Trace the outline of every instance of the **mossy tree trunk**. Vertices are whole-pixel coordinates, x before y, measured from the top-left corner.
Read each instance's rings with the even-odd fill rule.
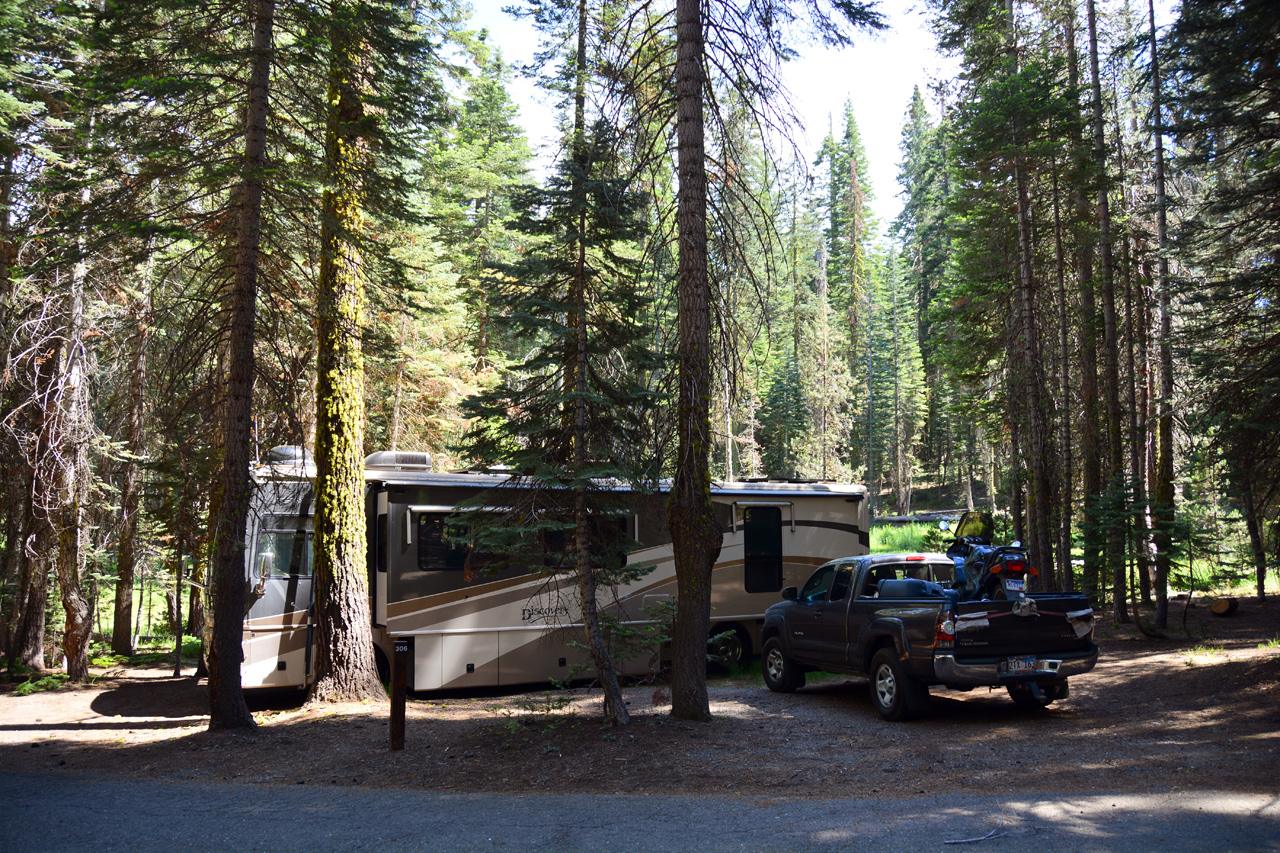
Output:
[[[386,698],[374,660],[367,581],[363,481],[364,380],[361,339],[365,298],[360,255],[355,238],[362,226],[369,123],[361,93],[362,42],[357,35],[355,4],[340,4],[334,7],[330,33],[330,61],[325,138],[326,189],[323,198],[318,306],[318,358],[316,454],[315,615],[319,636],[316,675],[310,701],[339,701]]]

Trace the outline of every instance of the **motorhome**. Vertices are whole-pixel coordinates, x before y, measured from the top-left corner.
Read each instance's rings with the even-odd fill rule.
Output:
[[[576,585],[567,574],[510,565],[486,571],[483,557],[452,541],[446,530],[469,508],[509,501],[513,478],[503,473],[437,472],[426,454],[382,451],[365,459],[365,498],[373,639],[379,667],[386,673],[396,639],[407,640],[410,651],[408,689],[422,691],[564,681],[590,663],[581,641]],[[711,629],[727,658],[741,660],[758,653],[764,612],[786,586],[800,585],[816,567],[833,558],[868,554],[869,528],[865,486],[823,482],[756,481],[714,484],[711,495],[723,533],[722,549],[713,571]],[[307,687],[314,678],[313,489],[314,465],[300,448],[276,448],[253,472],[254,490],[246,544],[246,576],[251,604],[245,617],[242,680],[244,687]],[[620,522],[626,539],[637,545],[625,555],[627,565],[647,569],[636,579],[601,593],[600,606],[623,623],[645,623],[676,592],[673,547],[664,523],[665,495],[620,488],[627,510]],[[641,676],[656,664],[650,654],[618,662],[623,672]]]

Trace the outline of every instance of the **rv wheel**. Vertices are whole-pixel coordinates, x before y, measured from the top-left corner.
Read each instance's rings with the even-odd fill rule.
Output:
[[[751,658],[751,647],[750,638],[740,626],[719,626],[712,628],[709,639],[708,652],[708,662],[727,671],[744,664]]]

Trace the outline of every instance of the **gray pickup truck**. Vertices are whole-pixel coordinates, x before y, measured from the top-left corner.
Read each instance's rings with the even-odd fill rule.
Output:
[[[1005,600],[964,600],[963,584],[953,582],[958,568],[952,558],[942,554],[884,554],[835,560],[820,566],[801,588],[783,589],[783,601],[767,609],[762,630],[762,660],[765,683],[772,691],[791,692],[804,685],[806,671],[830,671],[869,677],[873,704],[880,715],[889,720],[909,719],[927,710],[930,684],[965,690],[981,686],[1006,687],[1012,699],[1022,707],[1041,708],[1068,695],[1067,678],[1092,670],[1099,651],[1093,639],[1093,613],[1086,597],[1078,593],[1023,593]]]

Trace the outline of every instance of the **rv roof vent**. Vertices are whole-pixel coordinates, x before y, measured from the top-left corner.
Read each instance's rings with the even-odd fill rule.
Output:
[[[305,447],[294,445],[281,445],[272,448],[265,453],[265,462],[269,464],[306,464],[312,461],[310,454]]]
[[[423,452],[379,451],[368,455],[365,460],[365,468],[388,470],[410,470],[429,471],[433,470],[431,455]]]

